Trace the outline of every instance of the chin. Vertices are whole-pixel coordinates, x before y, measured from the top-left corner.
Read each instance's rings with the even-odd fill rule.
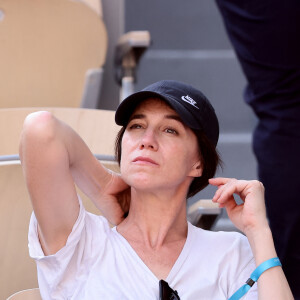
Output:
[[[135,172],[134,174],[130,174],[122,173],[122,177],[125,182],[130,186],[136,189],[146,190],[152,187],[154,187],[154,185],[155,177],[154,179],[152,174],[152,176],[146,173],[142,172]]]

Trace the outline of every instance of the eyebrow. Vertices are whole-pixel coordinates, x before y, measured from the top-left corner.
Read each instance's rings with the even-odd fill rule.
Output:
[[[166,114],[168,115],[163,116],[167,119],[175,120],[179,122],[183,125],[184,125],[183,121],[181,119],[178,115],[170,114]],[[146,118],[146,115],[144,114],[134,114],[134,116],[133,114],[129,120],[129,122],[136,119],[142,119]]]

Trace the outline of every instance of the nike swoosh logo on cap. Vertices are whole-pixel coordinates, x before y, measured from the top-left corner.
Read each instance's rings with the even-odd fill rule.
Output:
[[[181,99],[186,102],[190,104],[196,108],[199,109],[196,105],[196,101],[191,98],[190,96],[186,95],[187,96],[182,96]]]

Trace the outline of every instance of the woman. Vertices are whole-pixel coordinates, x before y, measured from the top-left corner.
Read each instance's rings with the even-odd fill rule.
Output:
[[[142,91],[132,95],[123,101],[116,112],[116,123],[123,126],[117,138],[116,153],[120,163],[121,175],[109,172],[98,162],[77,134],[66,125],[47,112],[40,112],[29,115],[24,124],[20,147],[20,156],[34,211],[30,224],[29,237],[30,255],[37,261],[39,285],[43,299],[158,299],[160,293],[165,293],[166,281],[175,292],[166,299],[176,299],[177,295],[182,299],[227,299],[247,280],[254,269],[263,262],[276,256],[271,233],[266,218],[262,185],[256,181],[244,181],[222,178],[209,179],[214,175],[218,162],[218,155],[215,149],[219,133],[218,121],[213,108],[203,94],[189,85],[174,81],[161,81],[149,86]],[[206,186],[208,182],[218,188],[213,200],[226,208],[229,216],[236,226],[245,233],[246,237],[236,233],[218,233],[201,230],[188,223],[186,217],[186,199]],[[244,299],[293,299],[281,267],[276,266],[262,273],[258,283],[258,292],[255,284]],[[74,188],[74,182],[83,190],[101,211],[104,217],[95,216],[84,210]],[[244,205],[236,206],[232,193],[237,193],[244,201]],[[117,226],[111,229],[107,220]]]

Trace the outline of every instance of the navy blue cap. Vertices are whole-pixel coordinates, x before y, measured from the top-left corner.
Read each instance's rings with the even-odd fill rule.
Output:
[[[140,102],[149,98],[160,98],[170,105],[178,114],[184,123],[185,124],[192,129],[204,131],[204,133],[214,146],[216,146],[219,138],[219,123],[214,109],[208,99],[204,96],[202,92],[188,84],[172,80],[163,80],[150,85],[145,88],[144,89],[129,96],[122,101],[116,111],[115,118],[116,125],[126,126],[135,108]]]

